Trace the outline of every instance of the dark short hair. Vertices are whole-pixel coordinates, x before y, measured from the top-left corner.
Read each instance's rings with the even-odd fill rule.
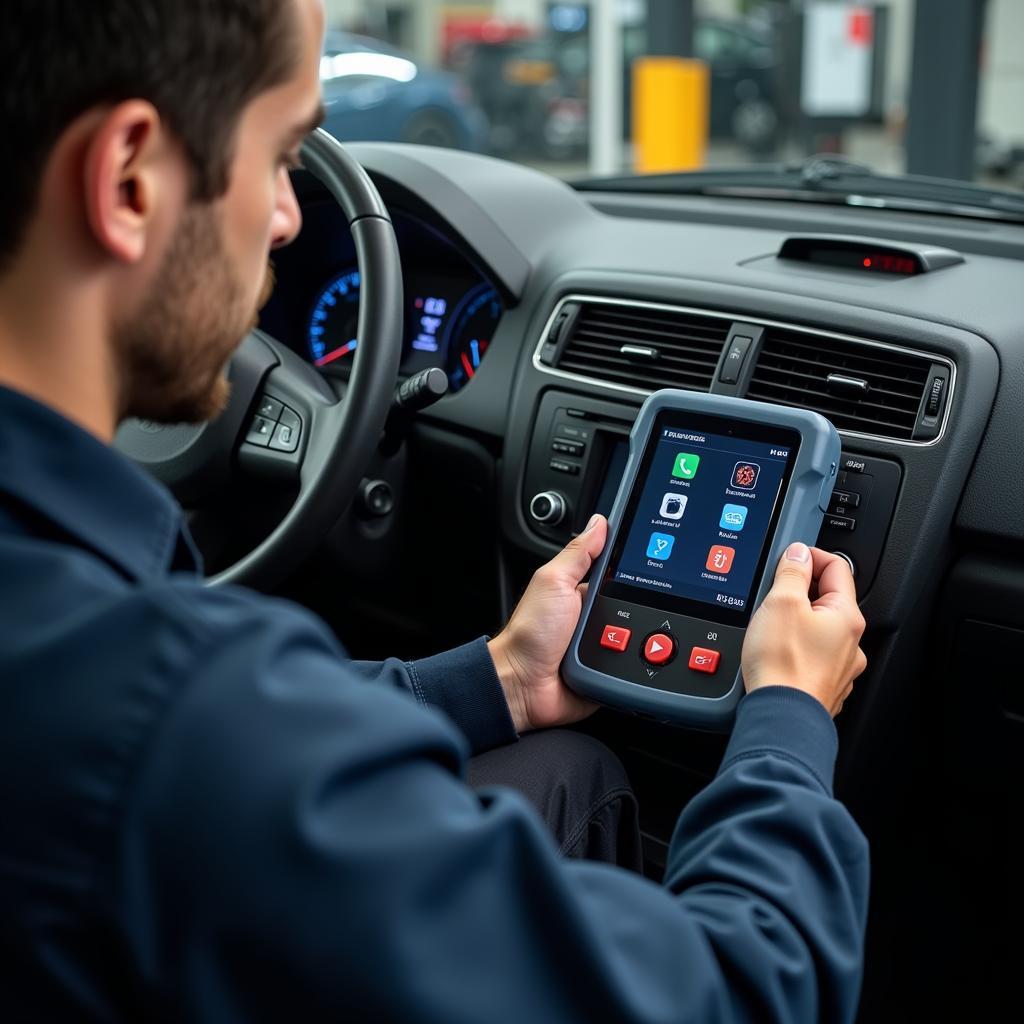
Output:
[[[212,200],[226,191],[237,126],[245,106],[260,93],[286,80],[297,64],[294,5],[286,0],[0,0],[0,122],[7,151],[0,159],[0,268],[14,256],[36,207],[40,183],[50,153],[64,131],[79,115],[96,106],[138,98],[151,102],[181,142],[191,166],[193,200]]]

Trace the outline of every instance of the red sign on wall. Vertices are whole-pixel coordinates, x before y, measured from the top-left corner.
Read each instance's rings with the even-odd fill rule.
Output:
[[[851,43],[864,46],[871,46],[873,36],[873,13],[867,8],[855,8],[849,12],[847,26],[848,38]]]

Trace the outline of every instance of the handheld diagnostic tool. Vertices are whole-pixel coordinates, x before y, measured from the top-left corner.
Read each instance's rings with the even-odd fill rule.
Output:
[[[834,426],[817,413],[728,397],[667,390],[654,393],[644,404],[630,436],[629,460],[609,518],[609,539],[594,568],[581,618],[562,666],[563,677],[574,690],[600,702],[672,722],[707,729],[728,730],[743,688],[740,672],[741,647],[749,619],[771,585],[778,561],[791,541],[814,543],[829,503],[840,455],[840,441]]]

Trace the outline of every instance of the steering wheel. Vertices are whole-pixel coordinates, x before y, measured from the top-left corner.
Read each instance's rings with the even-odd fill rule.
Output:
[[[347,218],[354,239],[361,280],[356,346],[348,389],[341,400],[309,363],[261,330],[248,334],[227,368],[232,391],[227,409],[208,424],[163,426],[143,421],[126,421],[118,431],[115,446],[163,482],[184,502],[199,502],[230,480],[236,465],[243,470],[298,486],[297,498],[278,526],[248,554],[207,581],[212,585],[239,584],[266,589],[277,583],[321,542],[347,507],[378,444],[393,397],[401,355],[403,330],[402,270],[393,225],[377,189],[364,170],[331,135],[320,128],[303,143],[303,165],[326,187]]]

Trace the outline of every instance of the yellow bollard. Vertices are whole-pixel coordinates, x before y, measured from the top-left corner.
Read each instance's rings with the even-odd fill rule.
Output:
[[[706,63],[698,60],[669,57],[641,57],[633,62],[633,138],[635,154],[635,170],[639,173],[658,173],[699,169],[704,164],[708,134],[709,106],[709,70]]]

